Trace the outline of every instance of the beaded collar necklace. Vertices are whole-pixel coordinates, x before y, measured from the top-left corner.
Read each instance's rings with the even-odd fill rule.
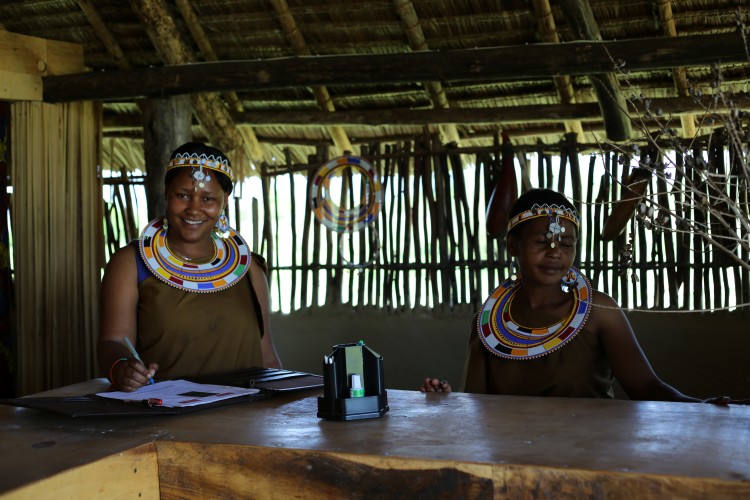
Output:
[[[578,269],[572,268],[576,278],[570,289],[573,293],[574,303],[569,314],[558,322],[545,327],[535,328],[522,326],[514,321],[510,313],[510,304],[520,288],[520,283],[506,279],[491,295],[484,303],[477,322],[477,329],[482,343],[492,354],[509,359],[531,359],[546,355],[560,348],[575,337],[582,329],[590,313],[591,299],[591,286],[588,280]]]
[[[147,267],[155,277],[176,288],[197,293],[208,293],[223,290],[238,283],[250,268],[251,256],[247,243],[237,232],[230,228],[228,238],[222,238],[212,232],[211,236],[215,250],[214,258],[205,263],[192,262],[180,257],[171,251],[167,243],[166,236],[167,232],[163,227],[162,219],[158,218],[150,222],[142,232],[139,242],[140,253]]]

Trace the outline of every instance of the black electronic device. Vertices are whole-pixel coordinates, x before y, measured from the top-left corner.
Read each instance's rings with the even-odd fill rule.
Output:
[[[356,420],[383,416],[389,409],[386,391],[384,385],[383,358],[361,341],[357,343],[336,345],[330,355],[325,356],[323,365],[324,395],[318,398],[318,417],[333,420]]]

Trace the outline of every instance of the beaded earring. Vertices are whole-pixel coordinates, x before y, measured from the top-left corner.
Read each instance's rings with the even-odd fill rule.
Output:
[[[570,292],[570,288],[576,285],[577,281],[577,277],[575,271],[572,269],[570,269],[566,276],[561,279],[561,288],[563,292],[568,293]]]
[[[165,230],[163,231],[167,231],[169,226],[168,219],[165,214],[162,220],[162,228]]]
[[[225,214],[221,214],[217,221],[215,225],[214,231],[222,238],[227,238],[229,235],[229,229],[230,229],[227,216]]]
[[[511,263],[511,273],[509,278],[513,283],[517,283],[521,278],[520,270],[519,269],[516,261],[514,259]]]

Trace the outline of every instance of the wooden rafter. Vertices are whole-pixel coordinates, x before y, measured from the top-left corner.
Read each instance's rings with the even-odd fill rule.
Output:
[[[530,105],[506,107],[430,109],[394,109],[339,111],[335,113],[302,110],[288,111],[249,111],[234,115],[237,123],[252,123],[258,125],[300,125],[304,126],[353,125],[379,126],[386,125],[418,125],[452,123],[461,124],[481,124],[488,123],[511,124],[559,122],[574,121],[596,121],[602,117],[597,103],[581,103],[569,105]],[[659,109],[664,119],[688,115],[725,113],[731,110],[721,101],[714,102],[710,96],[706,96],[704,105],[690,97],[664,98],[650,99],[651,110]],[[138,115],[105,115],[104,130],[121,130],[140,127],[141,119]],[[750,97],[743,94],[726,94],[727,100],[744,109],[750,107]]]
[[[616,75],[611,72],[590,76],[591,81],[600,104],[605,125],[607,138],[614,141],[623,141],[629,139],[632,135],[632,125],[627,113],[627,106]],[[573,32],[579,39],[584,40],[603,41],[599,29],[588,0],[560,0],[560,6]]]
[[[561,43],[557,30],[555,21],[548,0],[532,0],[538,23],[538,28],[542,41],[546,43]],[[571,77],[567,75],[553,76],[554,83],[557,90],[561,104],[576,104],[576,98]],[[567,133],[577,133],[578,143],[584,140],[582,126],[580,120],[565,120],[565,128]]]
[[[204,91],[203,93],[193,93],[191,100],[195,115],[212,143],[234,157],[246,152],[254,161],[263,161],[264,153],[257,138],[248,145],[245,140],[250,134],[246,131],[244,136],[237,128],[227,108],[216,93]],[[152,42],[168,65],[179,65],[196,63],[197,59],[182,39],[164,1],[160,0],[130,0],[131,6],[143,23]],[[250,137],[255,138],[253,133]]]
[[[107,52],[113,59],[117,67],[121,69],[130,69],[131,66],[122,49],[115,39],[94,7],[89,0],[77,0],[78,6],[84,14],[88,22],[92,27],[97,37],[104,46]]]
[[[676,37],[677,33],[671,5],[671,0],[658,0],[658,6],[659,14],[665,35],[671,37]],[[677,94],[682,97],[690,95],[689,94],[685,68],[681,67],[672,68],[672,74]],[[682,136],[688,138],[694,137],[696,134],[695,121],[694,116],[686,115],[680,116],[682,128]]]
[[[394,0],[394,4],[397,12],[401,20],[410,48],[414,51],[424,51],[429,49],[415,9],[411,0]],[[428,81],[422,83],[429,95],[431,101],[434,108],[441,109],[446,109],[450,108],[450,104],[442,85],[440,81]],[[445,123],[440,127],[443,142],[448,143],[452,142],[460,145],[460,138],[457,128],[455,124]]]
[[[219,60],[206,34],[201,25],[198,17],[189,0],[175,0],[181,15],[187,26],[195,43],[206,61],[217,61]],[[228,91],[224,93],[224,97],[232,109],[242,113],[244,109],[235,91]]]
[[[286,0],[271,0],[275,12],[287,39],[290,43],[294,51],[298,55],[302,55],[307,56],[311,55],[306,43],[287,4]],[[328,133],[341,154],[347,151],[354,152],[351,143],[344,129],[336,125],[327,126]],[[319,107],[323,112],[332,113],[336,111],[334,105],[327,89],[325,86],[314,86],[312,90],[317,103]]]
[[[561,74],[576,75],[593,75],[610,72],[621,60],[630,71],[648,70],[681,66],[706,66],[716,63],[748,62],[743,32],[711,35],[694,35],[597,42],[583,41],[560,44],[540,44],[435,52],[431,51],[394,54],[356,55],[282,58],[271,60],[254,60],[183,64],[116,71],[91,72],[44,77],[44,100],[48,102],[87,100],[126,99],[142,96],[153,96],[216,91],[306,87],[312,85],[394,83],[405,83],[417,81],[502,81],[543,79]]]

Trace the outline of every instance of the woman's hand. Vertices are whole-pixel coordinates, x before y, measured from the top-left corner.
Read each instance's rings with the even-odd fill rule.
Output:
[[[728,396],[717,396],[719,397],[714,397],[703,400],[702,402],[721,406],[726,406],[730,404],[750,405],[750,399],[733,399]]]
[[[113,385],[118,390],[126,392],[132,392],[150,383],[149,379],[152,379],[158,369],[158,364],[154,363],[150,363],[147,369],[143,363],[134,358],[128,358],[116,361],[111,371],[111,381]]]
[[[440,380],[436,378],[428,378],[430,377],[424,379],[424,384],[419,388],[420,392],[441,392],[448,393],[452,392],[452,388],[448,382],[444,380]]]

